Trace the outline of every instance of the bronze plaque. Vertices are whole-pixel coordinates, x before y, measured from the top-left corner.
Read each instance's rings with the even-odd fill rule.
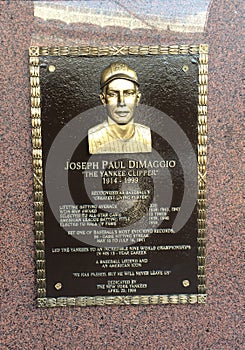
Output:
[[[38,299],[38,307],[103,305],[205,303],[205,248],[207,121],[207,45],[175,46],[133,47],[30,47],[31,110],[33,150]]]

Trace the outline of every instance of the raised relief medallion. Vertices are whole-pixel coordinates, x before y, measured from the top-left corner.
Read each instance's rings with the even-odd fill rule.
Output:
[[[205,282],[206,149],[207,133],[207,45],[175,46],[166,47],[102,48],[75,47],[56,48],[30,48],[31,104],[34,173],[38,300],[38,307],[131,304],[203,303],[206,299]]]

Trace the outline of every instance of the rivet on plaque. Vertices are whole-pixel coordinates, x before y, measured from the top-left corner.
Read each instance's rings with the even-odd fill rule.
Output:
[[[184,65],[182,68],[183,71],[186,72],[190,69],[189,68],[187,65]]]
[[[182,283],[184,287],[186,287],[190,286],[190,281],[188,280],[183,280]]]
[[[54,285],[54,286],[56,290],[60,290],[62,287],[62,283],[58,282]]]
[[[54,65],[49,65],[48,70],[49,68],[49,72],[53,72],[57,69],[56,68]]]

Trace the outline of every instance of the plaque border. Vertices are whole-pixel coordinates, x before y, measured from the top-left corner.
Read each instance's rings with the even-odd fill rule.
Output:
[[[203,304],[206,303],[206,279],[205,266],[206,244],[206,183],[207,161],[207,119],[208,65],[208,44],[200,44],[198,45],[143,46],[98,47],[88,46],[74,46],[70,47],[66,46],[62,47],[56,46],[51,47],[43,46],[30,46],[29,51],[30,81],[31,91],[31,110],[33,158],[34,194],[34,209],[35,231],[36,257],[37,289],[37,307],[87,306],[122,305],[191,304],[199,303]],[[40,85],[40,75],[39,56],[114,56],[137,55],[182,55],[180,54],[199,55],[198,110],[198,186],[197,211],[198,230],[197,243],[198,283],[198,294],[192,294],[160,295],[112,296],[102,296],[60,297],[56,298],[46,297],[45,258],[44,206],[43,199],[43,171],[42,152],[41,123],[41,111],[40,102],[41,98]]]

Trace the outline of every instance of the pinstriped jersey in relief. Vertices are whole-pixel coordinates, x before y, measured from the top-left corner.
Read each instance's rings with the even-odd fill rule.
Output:
[[[152,151],[151,132],[149,127],[140,124],[134,123],[134,130],[133,134],[130,138],[126,139],[121,139],[116,136],[114,131],[109,125],[107,121],[106,121],[88,130],[89,154],[114,153],[148,153]]]

